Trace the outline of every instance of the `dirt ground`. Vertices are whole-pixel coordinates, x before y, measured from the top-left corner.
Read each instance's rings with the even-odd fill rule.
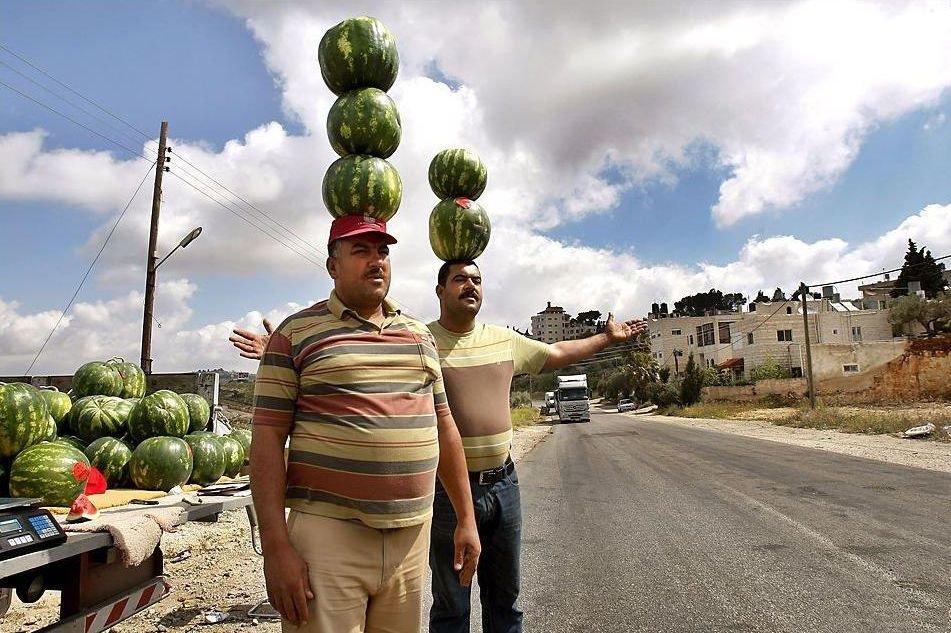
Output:
[[[222,513],[217,523],[188,523],[163,536],[162,547],[166,557],[166,573],[173,590],[168,598],[112,629],[117,633],[206,631],[210,633],[235,633],[241,631],[280,632],[279,620],[249,617],[246,612],[265,596],[261,560],[252,550],[250,533],[245,510]],[[624,414],[634,422],[638,419],[703,428],[803,446],[938,471],[951,472],[951,444],[882,436],[869,436],[808,429],[775,426],[765,420],[712,420]],[[31,632],[56,620],[59,606],[59,593],[49,592],[34,605],[23,605],[14,597],[10,612],[0,622],[0,633]],[[518,429],[513,444],[513,458],[518,462],[552,430],[548,424]],[[224,620],[214,623],[208,621],[223,616]]]

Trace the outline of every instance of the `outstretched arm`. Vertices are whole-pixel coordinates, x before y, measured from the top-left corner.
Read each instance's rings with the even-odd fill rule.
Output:
[[[618,322],[614,321],[613,314],[609,314],[604,330],[600,333],[586,338],[568,341],[561,341],[553,344],[543,370],[560,368],[586,359],[612,344],[632,339],[649,328],[646,320],[634,319]]]

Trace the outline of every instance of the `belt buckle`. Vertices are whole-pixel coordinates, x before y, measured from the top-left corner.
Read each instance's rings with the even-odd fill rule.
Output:
[[[498,476],[501,469],[497,468],[495,469],[487,470],[479,472],[479,485],[491,485],[500,480]]]

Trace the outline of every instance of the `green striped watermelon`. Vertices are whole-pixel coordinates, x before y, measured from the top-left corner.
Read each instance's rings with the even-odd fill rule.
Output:
[[[84,452],[92,466],[96,467],[106,479],[110,488],[117,487],[128,478],[128,465],[132,455],[131,449],[119,439],[112,437],[102,437],[89,444]]]
[[[47,422],[45,426],[45,430],[42,435],[41,441],[54,441],[57,437],[57,425],[55,420],[51,415],[47,415]]]
[[[49,408],[45,399],[37,388],[27,383],[0,383],[0,458],[14,456],[24,449],[42,440],[48,433]]]
[[[465,260],[474,260],[482,254],[490,239],[491,227],[487,213],[477,202],[464,198],[448,198],[435,205],[429,219],[429,235],[431,247],[436,256],[444,261]]]
[[[167,491],[188,481],[192,471],[193,462],[191,449],[186,441],[179,437],[159,436],[145,439],[133,451],[129,464],[129,472],[132,480],[137,488],[145,490],[154,490]]]
[[[487,183],[487,171],[480,158],[472,151],[461,148],[453,148],[440,151],[433,159],[429,166],[428,175],[431,188],[440,199],[464,197],[475,201],[483,192]]]
[[[193,467],[189,482],[201,485],[207,485],[217,482],[225,472],[226,466],[225,452],[217,437],[213,434],[195,434],[185,436],[185,440],[192,449]]]
[[[123,399],[112,396],[87,396],[76,401],[70,413],[70,430],[87,443],[106,436],[118,436],[123,434],[130,407]]]
[[[400,205],[402,196],[402,182],[396,169],[384,159],[366,155],[349,155],[338,159],[330,165],[324,177],[322,188],[323,201],[329,212],[335,217],[346,215],[364,215],[387,221],[396,213]]]
[[[321,39],[318,48],[318,59],[322,77],[331,91],[338,95],[358,87],[374,87],[386,92],[395,82],[399,66],[399,58],[394,36],[380,20],[372,17],[358,17],[345,20],[330,28]]]
[[[398,110],[393,100],[384,92],[376,88],[357,88],[340,96],[330,109],[327,120],[327,131],[331,146],[338,155],[362,154],[375,156],[381,158],[387,158],[394,153],[399,144],[401,136],[401,125]]]
[[[11,467],[9,486],[10,494],[15,497],[33,497],[42,498],[45,505],[52,506],[69,506],[77,496],[83,492],[90,472],[90,463],[82,452],[66,443],[56,442],[41,442],[22,451],[14,460]]]
[[[74,373],[72,381],[72,390],[76,398],[94,395],[119,396],[123,390],[123,381],[120,373],[114,364],[97,361],[93,361],[83,365]]]
[[[250,430],[242,429],[238,429],[231,432],[227,437],[231,437],[240,443],[244,452],[244,464],[248,464],[249,462],[251,451],[252,433]]]
[[[134,406],[129,416],[127,424],[132,440],[137,443],[151,437],[166,436],[182,437],[189,431],[190,421],[187,404],[178,394],[169,390],[160,390],[142,398],[140,402]]]
[[[87,443],[81,439],[73,435],[66,435],[64,436],[60,435],[53,441],[57,443],[64,443],[84,452],[87,445]]]
[[[207,400],[199,394],[191,393],[180,394],[187,406],[190,421],[189,430],[191,432],[204,430],[207,426],[210,419],[210,406]]]
[[[65,431],[68,421],[68,414],[72,406],[72,401],[66,393],[60,392],[55,386],[45,386],[40,388],[40,393],[46,401],[48,406],[49,412],[55,421],[59,432]]]
[[[245,450],[241,443],[233,437],[229,436],[218,436],[218,440],[223,450],[225,461],[225,468],[224,475],[232,478],[237,477],[245,462]]]
[[[119,373],[123,383],[122,393],[116,394],[123,398],[140,398],[145,395],[146,387],[146,379],[143,369],[134,363],[126,362],[122,357],[115,357],[107,362]]]

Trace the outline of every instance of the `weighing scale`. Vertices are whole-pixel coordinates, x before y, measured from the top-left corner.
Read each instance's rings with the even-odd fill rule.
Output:
[[[42,498],[0,498],[0,561],[26,553],[56,546],[66,541],[67,537],[49,511],[41,508]]]

